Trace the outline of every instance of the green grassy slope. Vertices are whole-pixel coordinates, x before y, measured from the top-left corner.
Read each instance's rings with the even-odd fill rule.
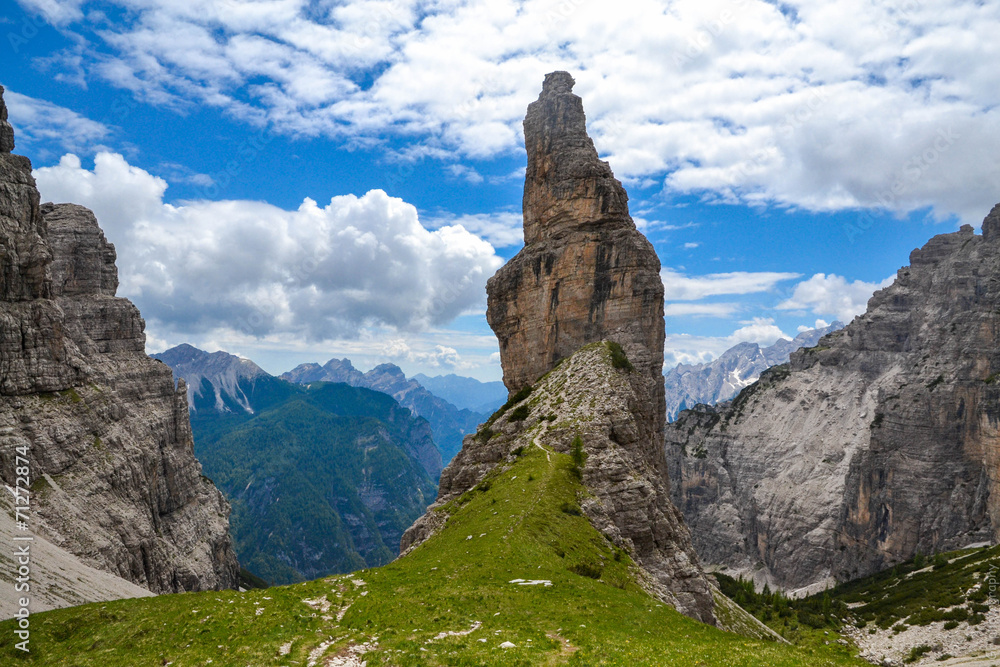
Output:
[[[370,648],[361,658],[371,665],[534,665],[538,664],[617,665],[736,666],[865,665],[837,646],[818,646],[808,649],[740,637],[695,622],[650,598],[634,582],[631,559],[608,543],[577,510],[581,485],[573,473],[572,457],[532,447],[445,509],[452,516],[442,531],[403,558],[387,566],[295,585],[246,592],[206,592],[89,605],[32,616],[32,654],[22,655],[11,647],[12,623],[0,623],[0,664],[124,666],[154,665],[296,665],[322,664],[333,655],[349,656]],[[514,579],[551,581],[552,586],[508,583]]]

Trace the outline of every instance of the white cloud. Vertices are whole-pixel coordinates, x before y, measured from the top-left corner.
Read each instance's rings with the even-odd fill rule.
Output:
[[[780,282],[801,277],[798,273],[775,272],[733,272],[693,276],[689,276],[665,267],[660,273],[664,284],[666,300],[695,300],[711,296],[747,294],[771,291]]]
[[[36,28],[39,19],[57,26],[64,25],[72,21],[80,20],[83,16],[81,9],[86,0],[18,0],[21,5],[34,17]]]
[[[810,278],[797,284],[791,297],[776,307],[780,309],[809,311],[817,315],[831,315],[844,322],[850,322],[853,318],[866,310],[868,301],[875,290],[890,286],[896,277],[892,275],[879,283],[873,283],[856,280],[850,283],[840,275],[818,273]],[[817,326],[821,320],[817,320]]]
[[[729,303],[712,303],[702,304],[683,302],[681,303],[669,303],[665,304],[665,316],[670,317],[692,316],[697,317],[716,317],[723,318],[732,316],[739,308],[739,304]]]
[[[16,128],[16,140],[19,145],[30,145],[43,142],[53,144],[63,150],[81,152],[92,152],[100,149],[100,145],[111,133],[110,128],[103,124],[89,119],[69,109],[59,106],[47,101],[26,96],[7,89],[4,95],[4,100],[8,109],[10,121]]]
[[[1000,5],[949,0],[847,0],[837,3],[754,0],[631,0],[608,12],[603,4],[573,0],[473,0],[467,1],[376,0],[336,3],[143,0],[115,0],[129,11],[94,37],[105,41],[82,66],[152,103],[179,106],[212,105],[259,127],[266,124],[292,135],[379,139],[392,134],[440,156],[490,157],[518,150],[525,105],[537,95],[543,73],[562,67],[576,73],[596,145],[622,179],[664,182],[671,192],[700,193],[713,200],[790,205],[815,211],[878,206],[902,213],[930,206],[937,216],[956,215],[977,223],[993,203],[1000,179],[1000,41]],[[20,0],[27,7],[48,9],[58,21],[86,31],[84,12],[100,5],[95,1]]]
[[[311,340],[357,337],[364,327],[385,327],[401,331],[419,331],[448,322],[485,299],[484,283],[502,263],[486,241],[453,224],[431,231],[420,225],[415,207],[375,189],[361,197],[350,195],[335,197],[324,208],[308,198],[293,212],[255,201],[195,201],[173,206],[162,201],[167,182],[127,163],[119,154],[99,153],[93,170],[84,169],[76,156],[67,155],[55,166],[34,171],[43,199],[77,202],[94,210],[108,237],[117,247],[122,294],[135,300],[146,317],[155,321],[160,339],[168,338],[170,329],[194,334],[226,329],[257,337],[280,334]]]
[[[473,168],[462,164],[452,164],[447,167],[447,172],[453,176],[467,181],[473,184],[478,184],[484,182],[484,177]]]
[[[683,248],[686,249],[693,249],[698,248],[701,244],[698,242],[686,242],[688,243],[684,243]]]
[[[774,322],[772,318],[754,318],[727,336],[714,337],[667,333],[665,342],[664,367],[669,369],[680,363],[689,364],[707,363],[738,343],[747,342],[756,343],[762,347],[774,344],[778,339],[791,339]]]
[[[447,215],[429,219],[426,224],[431,229],[446,225],[460,226],[466,230],[483,238],[497,248],[503,248],[521,245],[523,241],[523,218],[520,213],[508,212],[500,212],[491,214],[469,214],[458,216]]]

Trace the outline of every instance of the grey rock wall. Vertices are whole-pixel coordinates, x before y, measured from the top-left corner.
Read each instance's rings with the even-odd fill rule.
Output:
[[[229,506],[202,470],[194,455],[184,387],[175,388],[170,369],[144,355],[144,322],[132,302],[115,296],[117,285],[114,247],[107,242],[90,210],[70,204],[40,206],[28,159],[0,151],[0,480],[13,487],[16,448],[28,448],[32,481],[30,528],[54,546],[79,558],[84,564],[114,574],[156,593],[225,588],[237,585],[238,567],[228,531]],[[4,148],[5,126],[0,122],[0,148]]]
[[[685,411],[667,430],[666,446],[674,501],[683,512],[702,560],[786,589],[810,588],[867,575],[911,557],[997,539],[1000,522],[1000,381],[1000,210],[997,206],[986,220],[982,236],[966,225],[958,232],[936,236],[910,256],[910,265],[899,269],[895,283],[872,296],[867,311],[844,329],[821,338],[817,346],[792,353],[789,365],[772,368],[729,403]]]

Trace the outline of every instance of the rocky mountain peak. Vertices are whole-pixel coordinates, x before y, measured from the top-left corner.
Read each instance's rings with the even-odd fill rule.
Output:
[[[582,101],[570,92],[574,81],[565,71],[547,75],[540,97],[529,106],[524,125],[528,159],[524,204],[525,247],[488,281],[488,321],[498,337],[505,385],[520,405],[502,407],[478,433],[465,439],[462,450],[442,473],[437,504],[404,537],[404,550],[426,538],[444,518],[436,510],[474,486],[516,450],[535,446],[568,452],[579,437],[589,460],[581,480],[595,501],[582,504],[585,515],[608,539],[629,551],[646,572],[650,592],[690,616],[715,624],[713,589],[701,569],[681,514],[670,502],[662,443],[665,411],[662,372],[664,335],[663,290],[656,251],[629,219],[626,194],[606,163],[600,161],[586,130]]]
[[[222,351],[210,353],[199,349],[185,343],[158,354],[150,355],[171,367],[179,383],[186,379],[186,390],[190,409],[195,412],[196,398],[202,396],[206,390],[214,392],[214,407],[221,412],[228,411],[226,398],[230,399],[240,406],[247,412],[253,412],[250,400],[241,386],[241,381],[271,376],[251,360]]]
[[[3,100],[3,95],[5,91],[4,87],[0,85],[0,153],[11,153],[15,147],[13,126],[8,122],[8,111]]]
[[[532,383],[585,344],[608,339],[620,344],[635,367],[660,386],[663,356],[663,286],[659,275],[660,263],[651,243],[637,230],[628,213],[627,196],[606,162],[601,161],[587,132],[582,100],[571,92],[573,80],[565,71],[549,74],[538,100],[529,105],[524,123],[527,166],[523,204],[525,247],[488,282],[488,320],[499,340],[505,385],[512,394]]]
[[[53,296],[92,295],[115,296],[118,286],[117,257],[114,245],[108,242],[95,216],[88,208],[74,204],[59,204],[45,203],[40,209],[47,223],[48,239],[53,251],[53,261],[51,267],[52,290]]]
[[[1000,238],[1000,203],[997,203],[992,209],[985,219],[982,226],[982,235],[987,242],[993,242]]]
[[[558,237],[569,232],[599,225],[635,228],[628,213],[626,192],[614,176],[608,163],[601,161],[586,128],[586,119],[581,98],[571,92],[575,81],[568,73],[559,71],[547,74],[538,100],[529,105],[524,124],[525,144],[528,157],[523,200],[525,244],[530,244],[547,237]]]

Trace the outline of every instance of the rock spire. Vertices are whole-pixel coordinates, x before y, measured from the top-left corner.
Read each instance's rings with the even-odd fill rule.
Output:
[[[639,372],[655,381],[654,397],[662,406],[663,320],[663,291],[659,260],[651,244],[636,228],[628,212],[627,195],[607,163],[600,160],[588,132],[581,98],[571,92],[574,80],[566,71],[547,74],[539,99],[530,105],[523,125],[528,159],[523,201],[525,247],[488,282],[488,321],[498,337],[505,384],[512,394],[529,385],[583,345],[602,340],[618,342]],[[659,409],[657,428],[663,427],[663,409]]]
[[[8,112],[5,104],[3,100],[3,95],[5,91],[4,87],[0,85],[0,153],[10,154],[15,148],[14,137],[14,132],[12,127],[8,120]]]
[[[537,446],[568,454],[578,441],[587,455],[581,478],[587,499],[581,502],[583,514],[608,540],[628,551],[642,569],[640,581],[650,593],[688,615],[708,623],[719,624],[715,603],[732,604],[714,590],[701,568],[679,510],[671,503],[662,443],[665,411],[662,371],[664,334],[663,307],[664,290],[656,251],[629,218],[626,193],[606,162],[601,161],[587,133],[581,98],[572,93],[573,79],[566,71],[547,74],[540,97],[529,106],[524,125],[528,160],[524,196],[525,247],[488,281],[488,321],[499,339],[505,384],[513,400],[464,441],[462,450],[442,473],[438,501],[403,537],[403,551],[429,538],[447,518],[441,509],[526,449]]]

